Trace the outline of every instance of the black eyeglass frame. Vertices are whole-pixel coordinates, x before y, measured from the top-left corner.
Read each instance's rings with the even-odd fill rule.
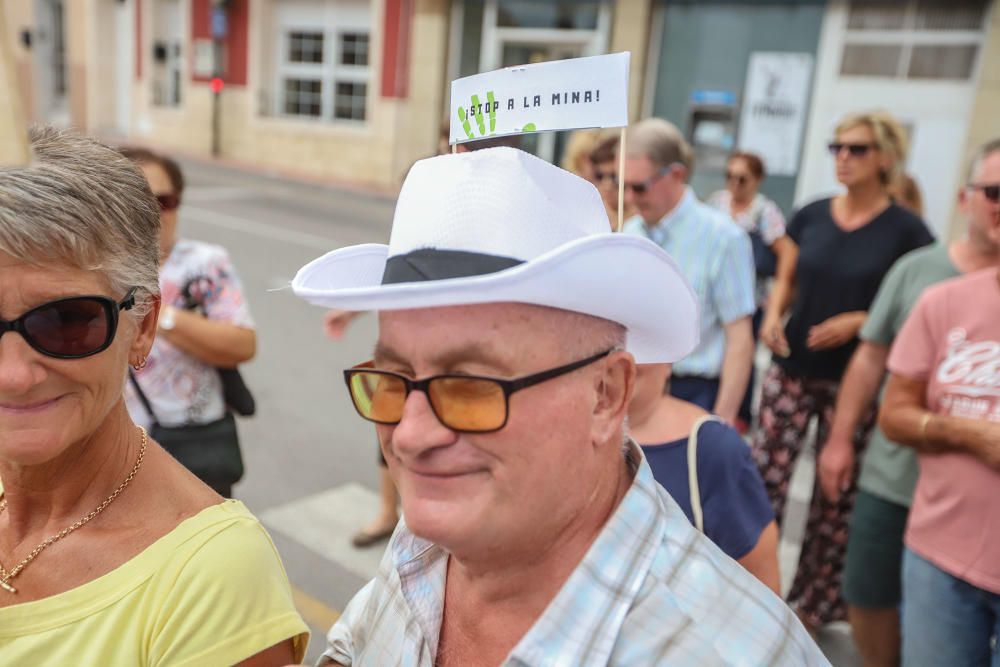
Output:
[[[9,332],[18,332],[28,345],[41,354],[52,358],[63,359],[79,359],[95,355],[107,349],[114,341],[117,331],[120,311],[132,309],[136,303],[135,293],[140,289],[136,286],[129,289],[123,299],[117,302],[113,299],[102,295],[83,295],[60,298],[39,305],[27,311],[17,318],[9,321],[0,319],[0,337]],[[80,354],[70,355],[58,354],[46,349],[37,343],[26,329],[24,323],[27,318],[39,310],[70,301],[91,301],[98,302],[102,307],[108,325],[106,339],[100,346],[90,351]]]
[[[1000,183],[969,183],[966,187],[971,190],[978,190],[983,192],[984,197],[993,203],[1000,203]]]
[[[430,376],[419,380],[414,380],[396,372],[368,368],[363,364],[343,371],[346,384],[354,406],[359,415],[367,421],[384,425],[398,425],[401,420],[385,421],[373,419],[364,415],[355,397],[351,382],[353,377],[362,373],[382,375],[399,379],[403,382],[405,389],[404,403],[413,391],[420,391],[424,393],[434,415],[443,426],[455,432],[472,433],[490,433],[502,430],[507,424],[509,417],[509,401],[512,394],[524,389],[561,376],[584,367],[609,355],[619,348],[611,348],[587,358],[525,376],[510,379],[487,376],[456,374],[443,374]],[[429,390],[431,382],[442,379],[455,379],[489,381],[499,386],[504,394],[504,421],[496,428],[478,430],[454,428],[443,420],[430,396]],[[369,365],[374,362],[364,362]]]
[[[876,144],[870,142],[866,143],[860,142],[831,142],[827,144],[827,149],[833,157],[837,157],[846,147],[849,156],[858,158],[863,157],[870,151],[878,148]]]
[[[745,174],[737,174],[733,172],[727,171],[724,173],[725,180],[727,183],[735,181],[739,186],[743,186],[749,183],[750,179],[749,175]]]
[[[639,196],[645,195],[653,184],[672,171],[679,163],[673,163],[663,167],[661,167],[658,171],[648,178],[643,181],[636,183],[624,183],[623,190],[631,190],[634,195]],[[613,181],[615,186],[619,185],[617,174]]]

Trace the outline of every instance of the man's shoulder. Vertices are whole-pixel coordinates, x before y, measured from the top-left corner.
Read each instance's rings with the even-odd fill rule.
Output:
[[[694,529],[678,509],[677,514],[667,511],[664,519],[668,525],[654,561],[625,622],[621,641],[637,645],[621,647],[631,654],[673,656],[675,661],[690,664],[728,663],[806,665],[827,664],[818,649],[785,603],[744,569],[726,556],[703,535]],[[631,636],[630,627],[639,628],[657,627],[665,629],[656,636]]]
[[[731,238],[736,238],[746,234],[732,219],[728,214],[718,209],[703,201],[697,200],[693,204],[692,208],[693,214],[698,220],[704,233],[704,225],[709,226],[713,234],[720,234],[724,237]]]
[[[946,303],[953,299],[975,299],[985,291],[995,288],[997,277],[997,271],[995,267],[984,269],[966,274],[958,275],[936,283],[927,287],[921,298],[931,304]]]

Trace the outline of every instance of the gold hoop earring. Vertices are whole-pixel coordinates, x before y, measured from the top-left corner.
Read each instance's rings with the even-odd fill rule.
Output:
[[[136,364],[132,364],[132,368],[137,371],[142,369],[146,367],[147,363],[147,357],[143,356],[140,361]]]

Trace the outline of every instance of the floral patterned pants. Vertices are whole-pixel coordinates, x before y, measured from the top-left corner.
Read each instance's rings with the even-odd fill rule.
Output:
[[[816,461],[830,431],[839,382],[801,378],[787,373],[779,365],[772,363],[763,382],[758,429],[752,441],[753,454],[762,476],[780,528],[787,501],[790,481],[797,457],[803,448],[810,422],[814,416],[818,418]],[[855,435],[855,469],[851,488],[835,503],[828,501],[822,493],[818,480],[814,487],[797,571],[788,598],[789,604],[797,609],[803,621],[815,630],[830,622],[846,619],[846,607],[841,595],[842,574],[847,542],[849,521],[857,490],[856,483],[864,445],[874,424],[876,412],[873,408],[860,425]]]

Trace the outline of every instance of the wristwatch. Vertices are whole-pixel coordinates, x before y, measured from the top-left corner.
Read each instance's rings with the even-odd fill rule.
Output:
[[[169,331],[175,328],[176,324],[175,317],[175,308],[171,306],[166,306],[161,312],[158,323],[158,329],[165,331]]]

